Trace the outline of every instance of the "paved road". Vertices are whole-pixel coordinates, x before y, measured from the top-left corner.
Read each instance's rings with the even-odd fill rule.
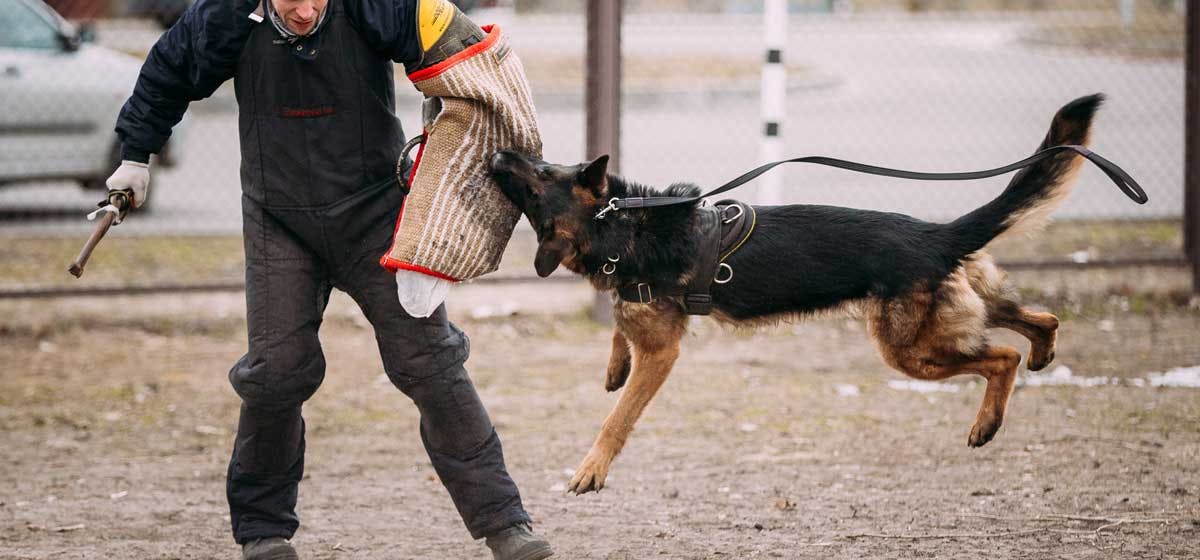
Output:
[[[918,170],[949,171],[991,167],[1024,157],[1037,146],[1055,109],[1075,97],[1100,90],[1110,95],[1095,132],[1093,148],[1126,167],[1148,190],[1152,202],[1140,207],[1125,199],[1097,170],[1085,170],[1080,186],[1057,216],[1072,218],[1123,218],[1179,216],[1182,208],[1183,72],[1181,60],[1138,60],[1029,46],[1020,39],[1033,25],[1025,21],[914,19],[895,15],[871,17],[792,16],[788,60],[837,83],[791,93],[785,130],[788,154],[823,154]],[[655,99],[642,96],[625,104],[622,174],[639,181],[659,185],[685,180],[713,186],[757,164],[759,124],[757,95],[711,97],[703,92],[675,93]],[[220,100],[191,112],[183,166],[157,174],[152,194],[154,210],[117,229],[120,234],[239,232],[236,118]],[[1003,187],[1004,179],[967,183],[913,183],[803,166],[774,171],[785,175],[789,201],[837,204],[910,213],[929,219],[950,219],[990,198]],[[758,20],[742,16],[637,16],[625,21],[626,57],[730,55],[756,62],[762,47]],[[82,194],[74,186],[50,184],[0,190],[0,233],[80,233],[90,227],[78,217],[92,204],[94,195]],[[577,53],[583,50],[583,21],[576,17],[521,17],[493,11],[477,18],[498,20],[511,34],[518,50],[532,60],[542,53]],[[548,160],[578,161],[583,153],[583,108],[560,98],[538,100]],[[417,131],[416,95],[404,86],[398,105],[406,130]],[[125,43],[151,41],[154,33],[120,35]]]

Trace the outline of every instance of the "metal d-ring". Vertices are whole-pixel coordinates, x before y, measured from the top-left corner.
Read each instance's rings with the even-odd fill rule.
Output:
[[[714,278],[714,283],[719,284],[725,284],[731,281],[734,277],[733,270],[731,266],[725,263],[720,263],[718,270]],[[723,280],[720,276],[721,270],[725,270],[729,273],[727,275]]]
[[[732,217],[723,219],[722,224],[728,224],[740,218],[744,213],[744,211],[741,205],[732,205],[738,212]]]
[[[611,275],[615,273],[616,269],[616,264],[620,259],[619,255],[614,254],[608,257],[607,258],[609,262],[602,266],[602,272],[607,275]]]

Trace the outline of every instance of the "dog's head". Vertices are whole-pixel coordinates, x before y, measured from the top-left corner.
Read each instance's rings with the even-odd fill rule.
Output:
[[[570,261],[581,251],[580,242],[584,224],[588,223],[608,200],[607,155],[576,165],[557,165],[511,151],[499,151],[492,158],[490,167],[491,173],[503,192],[526,216],[537,233],[538,247],[535,259],[535,268],[539,276],[547,277],[565,260]],[[569,262],[568,267],[579,273]]]

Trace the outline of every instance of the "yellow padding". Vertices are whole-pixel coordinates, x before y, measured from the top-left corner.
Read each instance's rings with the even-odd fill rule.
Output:
[[[418,27],[423,51],[428,51],[441,37],[449,26],[455,14],[455,9],[449,0],[420,0],[418,11]]]

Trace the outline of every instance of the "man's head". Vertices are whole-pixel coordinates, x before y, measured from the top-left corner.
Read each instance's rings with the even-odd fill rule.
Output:
[[[290,32],[303,36],[307,34],[313,30],[327,6],[328,0],[271,0],[273,9]]]

